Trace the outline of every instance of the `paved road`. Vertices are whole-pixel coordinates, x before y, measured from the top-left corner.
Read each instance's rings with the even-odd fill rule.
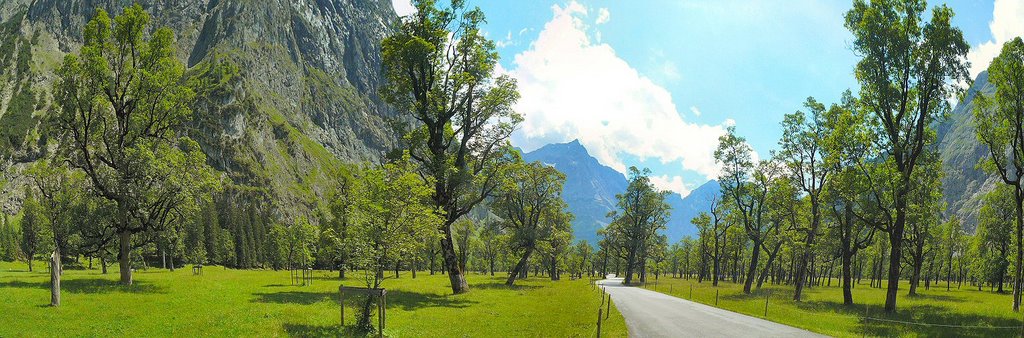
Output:
[[[614,304],[624,317],[631,337],[825,337],[815,333],[785,325],[713,307],[652,291],[634,287],[621,286],[622,278],[610,278],[599,282],[605,285],[607,291],[611,294]]]

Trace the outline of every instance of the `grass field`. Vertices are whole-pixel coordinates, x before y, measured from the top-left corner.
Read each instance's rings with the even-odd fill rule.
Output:
[[[5,320],[0,327],[0,337],[47,336],[326,336],[351,335],[352,330],[339,328],[338,285],[361,286],[358,274],[340,283],[336,274],[317,270],[312,286],[291,286],[288,271],[233,270],[207,266],[202,276],[193,276],[190,268],[173,272],[157,269],[136,272],[134,286],[126,287],[116,284],[116,266],[105,276],[94,270],[66,270],[63,281],[62,307],[49,308],[49,281],[47,271],[27,272],[26,264],[0,262],[0,313]],[[447,276],[419,273],[416,280],[406,271],[399,279],[389,279],[383,284],[388,290],[386,335],[396,337],[593,337],[596,332],[597,310],[601,302],[599,292],[592,289],[586,280],[552,282],[542,278],[529,278],[513,288],[505,287],[501,278],[472,274],[468,276],[472,291],[464,295],[451,296]],[[613,306],[611,316],[603,325],[602,336],[623,337],[627,335],[623,319]],[[346,324],[353,325],[356,304],[347,302]]]
[[[897,303],[898,311],[896,315],[886,315],[883,311],[885,288],[871,288],[866,281],[853,289],[854,306],[848,308],[842,304],[842,290],[838,285],[838,280],[833,280],[831,287],[815,287],[805,290],[803,301],[798,303],[792,300],[793,286],[765,286],[749,295],[742,294],[742,284],[723,282],[715,289],[709,280],[699,284],[695,279],[688,280],[662,277],[657,282],[650,280],[645,288],[710,305],[715,305],[716,290],[718,294],[718,307],[837,337],[872,336],[915,336],[936,337],[953,336],[1000,337],[1021,336],[1023,324],[1021,314],[1012,312],[1011,307],[1012,295],[1008,292],[1002,294],[991,292],[986,288],[982,292],[965,284],[959,291],[953,283],[951,291],[946,291],[945,283],[926,291],[921,284],[918,297],[907,296],[908,284],[901,284]],[[898,321],[934,324],[929,326],[895,323],[886,321]],[[766,296],[768,300],[768,314],[765,318]],[[993,330],[993,326],[1014,328]],[[968,328],[957,328],[948,326],[973,326]],[[878,319],[865,321],[865,316]]]

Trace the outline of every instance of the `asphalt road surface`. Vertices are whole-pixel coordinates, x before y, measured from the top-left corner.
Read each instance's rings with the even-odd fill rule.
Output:
[[[813,332],[729,311],[640,288],[623,286],[621,278],[610,278],[599,282],[605,286],[617,308],[623,315],[631,337],[825,337]]]

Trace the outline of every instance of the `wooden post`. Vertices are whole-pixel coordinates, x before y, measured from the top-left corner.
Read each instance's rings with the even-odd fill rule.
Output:
[[[720,291],[716,289],[716,293],[715,304],[716,308],[718,306],[719,292]]]
[[[344,328],[345,326],[345,286],[342,286],[338,287],[338,302],[341,303],[341,327]]]
[[[869,308],[869,304],[866,302],[865,301],[865,306],[864,325],[865,323],[864,333],[863,337],[866,337],[867,333],[867,327],[869,320],[869,311],[868,313]]]
[[[605,318],[607,319],[610,315],[611,297],[609,293],[608,297],[607,306],[605,314]]]
[[[601,330],[602,314],[602,310],[603,309],[599,308],[597,324],[597,337],[599,338],[601,335]]]
[[[383,315],[382,317],[383,311],[382,304],[379,300],[378,303],[378,337],[383,337],[384,324],[383,323]]]
[[[691,300],[693,299],[692,294],[692,283],[690,283],[689,294],[689,299]]]
[[[766,294],[765,309],[764,313],[764,317],[767,318],[769,301],[770,293],[768,294]]]

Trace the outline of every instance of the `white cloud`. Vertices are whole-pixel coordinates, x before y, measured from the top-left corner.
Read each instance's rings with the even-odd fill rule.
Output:
[[[606,8],[600,8],[598,11],[598,16],[596,22],[597,25],[600,25],[606,23],[610,20],[610,13],[608,9]]]
[[[675,63],[667,60],[662,63],[661,71],[666,78],[671,81],[676,81],[680,79],[681,75],[679,72],[678,68]]]
[[[687,197],[692,191],[685,185],[681,176],[674,176],[670,177],[667,175],[655,176],[651,175],[650,179],[652,184],[657,188],[663,190],[668,190],[680,194],[681,197]]]
[[[694,116],[698,117],[701,116],[702,112],[695,106],[691,106],[690,109]]]
[[[663,50],[656,48],[650,50],[649,55],[649,74],[655,81],[663,84],[666,83],[674,83],[681,79],[681,75],[676,64],[671,60],[667,56]]]
[[[992,34],[992,39],[979,45],[973,47],[968,55],[968,59],[971,63],[971,67],[970,71],[972,78],[977,76],[981,72],[987,69],[992,60],[999,54],[1004,43],[1016,37],[1024,35],[1024,0],[995,0],[993,12],[993,18],[989,25],[990,30]]]
[[[499,48],[504,48],[506,47],[515,45],[516,43],[513,39],[512,32],[508,30],[506,37],[502,40],[495,41],[496,46]]]
[[[415,7],[412,4],[410,0],[391,0],[394,9],[399,16],[406,16],[415,13],[416,11]]]
[[[707,178],[716,177],[719,170],[713,159],[718,137],[723,134],[727,120],[720,125],[704,125],[688,122],[683,119],[669,92],[638,71],[618,56],[610,45],[593,41],[588,35],[589,28],[580,17],[587,16],[587,9],[574,1],[565,6],[552,6],[554,15],[527,50],[514,57],[512,69],[503,70],[518,80],[521,99],[516,108],[526,120],[512,140],[527,152],[548,143],[577,139],[602,163],[622,172],[627,171],[622,157],[628,155],[644,160],[656,159],[665,164],[678,163],[682,169],[693,171]]]

